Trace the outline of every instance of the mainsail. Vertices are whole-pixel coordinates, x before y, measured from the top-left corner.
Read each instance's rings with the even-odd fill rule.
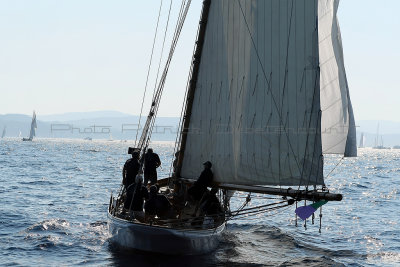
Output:
[[[337,0],[221,0],[211,2],[194,94],[190,108],[186,110],[185,119],[190,121],[182,135],[180,177],[195,179],[201,170],[201,163],[208,160],[213,163],[214,179],[218,182],[247,185],[267,185],[294,186],[323,185],[323,153],[341,153],[347,155],[354,154],[355,146],[355,134],[354,121],[344,69],[339,30],[336,19]],[[333,129],[337,126],[342,131],[338,134],[327,134],[320,129]],[[336,50],[327,51],[328,42],[334,45]],[[327,58],[333,53],[333,58]]]
[[[2,133],[1,138],[4,138],[6,133],[6,126],[4,126]]]
[[[36,115],[34,110],[31,124],[29,139],[32,140],[35,135],[37,126],[36,119]]]

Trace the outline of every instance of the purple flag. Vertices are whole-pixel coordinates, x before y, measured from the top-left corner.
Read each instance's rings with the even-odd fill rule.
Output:
[[[311,216],[318,208],[327,203],[327,201],[320,201],[313,204],[306,206],[298,207],[295,211],[296,214],[303,220],[305,220]]]

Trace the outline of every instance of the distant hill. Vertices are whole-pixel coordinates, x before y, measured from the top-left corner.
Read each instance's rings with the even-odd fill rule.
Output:
[[[96,139],[132,140],[136,138],[139,121],[139,116],[136,116],[114,111],[99,111],[97,112],[81,112],[41,116],[37,113],[37,137],[50,138],[81,138],[90,137]],[[22,137],[29,135],[31,119],[31,116],[16,114],[8,114],[4,115],[0,115],[0,132],[4,126],[7,126],[6,137],[17,137],[20,131],[22,132]],[[157,117],[153,132],[152,139],[159,141],[175,141],[179,122],[179,118],[169,117]],[[143,127],[146,117],[142,117],[140,129]],[[139,137],[142,130],[139,130]]]
[[[92,112],[73,112],[61,114],[46,115],[42,115],[38,114],[37,116],[38,120],[47,121],[72,121],[84,119],[105,118],[112,118],[125,117],[134,116],[129,114],[116,111],[94,111]]]
[[[115,111],[96,111],[92,112],[74,112],[62,114],[44,115],[37,114],[38,122],[37,136],[46,138],[81,138],[90,137],[94,139],[109,139],[111,136],[113,139],[128,140],[135,139],[139,120],[139,116],[132,115]],[[389,146],[400,145],[400,122],[389,121],[365,120],[361,120],[356,122],[357,128],[357,138],[359,139],[362,132],[366,135],[366,146],[374,146],[376,137],[378,122],[379,124],[379,133],[383,140],[384,146]],[[7,128],[6,136],[11,137],[17,137],[20,130],[23,136],[28,136],[30,128],[31,116],[16,114],[8,114],[4,115],[0,115],[0,132],[6,124]],[[176,137],[179,122],[179,118],[175,117],[157,117],[153,134],[153,140],[168,141],[173,141]],[[141,126],[144,124],[146,117],[142,117]]]

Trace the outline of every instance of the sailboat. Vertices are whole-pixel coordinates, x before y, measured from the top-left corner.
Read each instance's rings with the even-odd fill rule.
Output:
[[[111,195],[108,211],[109,229],[112,236],[111,240],[122,247],[150,252],[191,255],[206,253],[216,249],[228,222],[236,216],[248,216],[287,207],[307,200],[311,205],[294,209],[297,215],[304,220],[328,201],[340,201],[343,195],[330,192],[325,184],[323,170],[324,154],[341,154],[347,157],[357,156],[355,123],[345,71],[340,30],[336,16],[339,0],[204,0],[203,4],[180,127],[180,134],[176,144],[173,176],[158,180],[162,192],[174,202],[177,195],[183,195],[179,215],[168,220],[159,219],[143,221],[123,211],[124,189],[120,190],[117,196]],[[217,188],[222,212],[214,215],[211,221],[206,214],[190,213],[192,207],[185,202],[187,192],[202,171],[202,164],[210,160],[214,177],[213,188]],[[164,74],[156,91],[139,141],[135,149],[143,156],[149,143],[165,80]],[[254,207],[247,207],[253,193],[282,196],[278,201]],[[235,211],[230,209],[230,199],[235,190],[250,193],[241,207]]]
[[[366,138],[364,134],[365,133],[361,133],[359,145],[359,148],[364,148],[365,146]]]
[[[1,137],[3,139],[5,137],[6,131],[6,126],[4,126],[3,129]]]
[[[33,113],[31,124],[30,133],[30,134],[28,138],[24,138],[21,140],[26,141],[32,141],[34,136],[35,136],[36,132],[37,125],[36,118],[36,114],[34,110]]]
[[[383,142],[383,136],[379,134],[379,131],[380,125],[378,122],[377,128],[377,132],[375,140],[375,146],[372,148],[377,149],[391,149],[388,147],[384,147]]]

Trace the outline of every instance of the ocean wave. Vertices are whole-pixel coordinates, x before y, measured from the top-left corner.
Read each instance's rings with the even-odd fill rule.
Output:
[[[367,261],[372,264],[383,264],[395,266],[399,266],[400,264],[400,253],[398,252],[389,251],[385,251],[383,252],[367,254]]]
[[[46,249],[52,248],[57,246],[57,242],[58,242],[60,238],[53,235],[49,235],[47,236],[42,236],[36,240],[36,244],[37,243],[35,246],[36,248],[41,250]]]
[[[69,228],[70,227],[70,223],[68,221],[61,219],[49,219],[51,220],[46,220],[35,224],[27,229],[29,231],[27,232],[34,231],[56,231],[65,230]]]
[[[322,257],[314,257],[296,258],[286,261],[279,265],[280,266],[304,266],[311,267],[316,266],[314,267],[325,266],[333,266],[337,267],[341,266],[345,266],[344,264],[334,261],[334,260],[324,256],[320,256]]]
[[[63,170],[66,171],[70,171],[83,172],[83,168],[76,166],[72,166],[74,167],[64,167]]]

